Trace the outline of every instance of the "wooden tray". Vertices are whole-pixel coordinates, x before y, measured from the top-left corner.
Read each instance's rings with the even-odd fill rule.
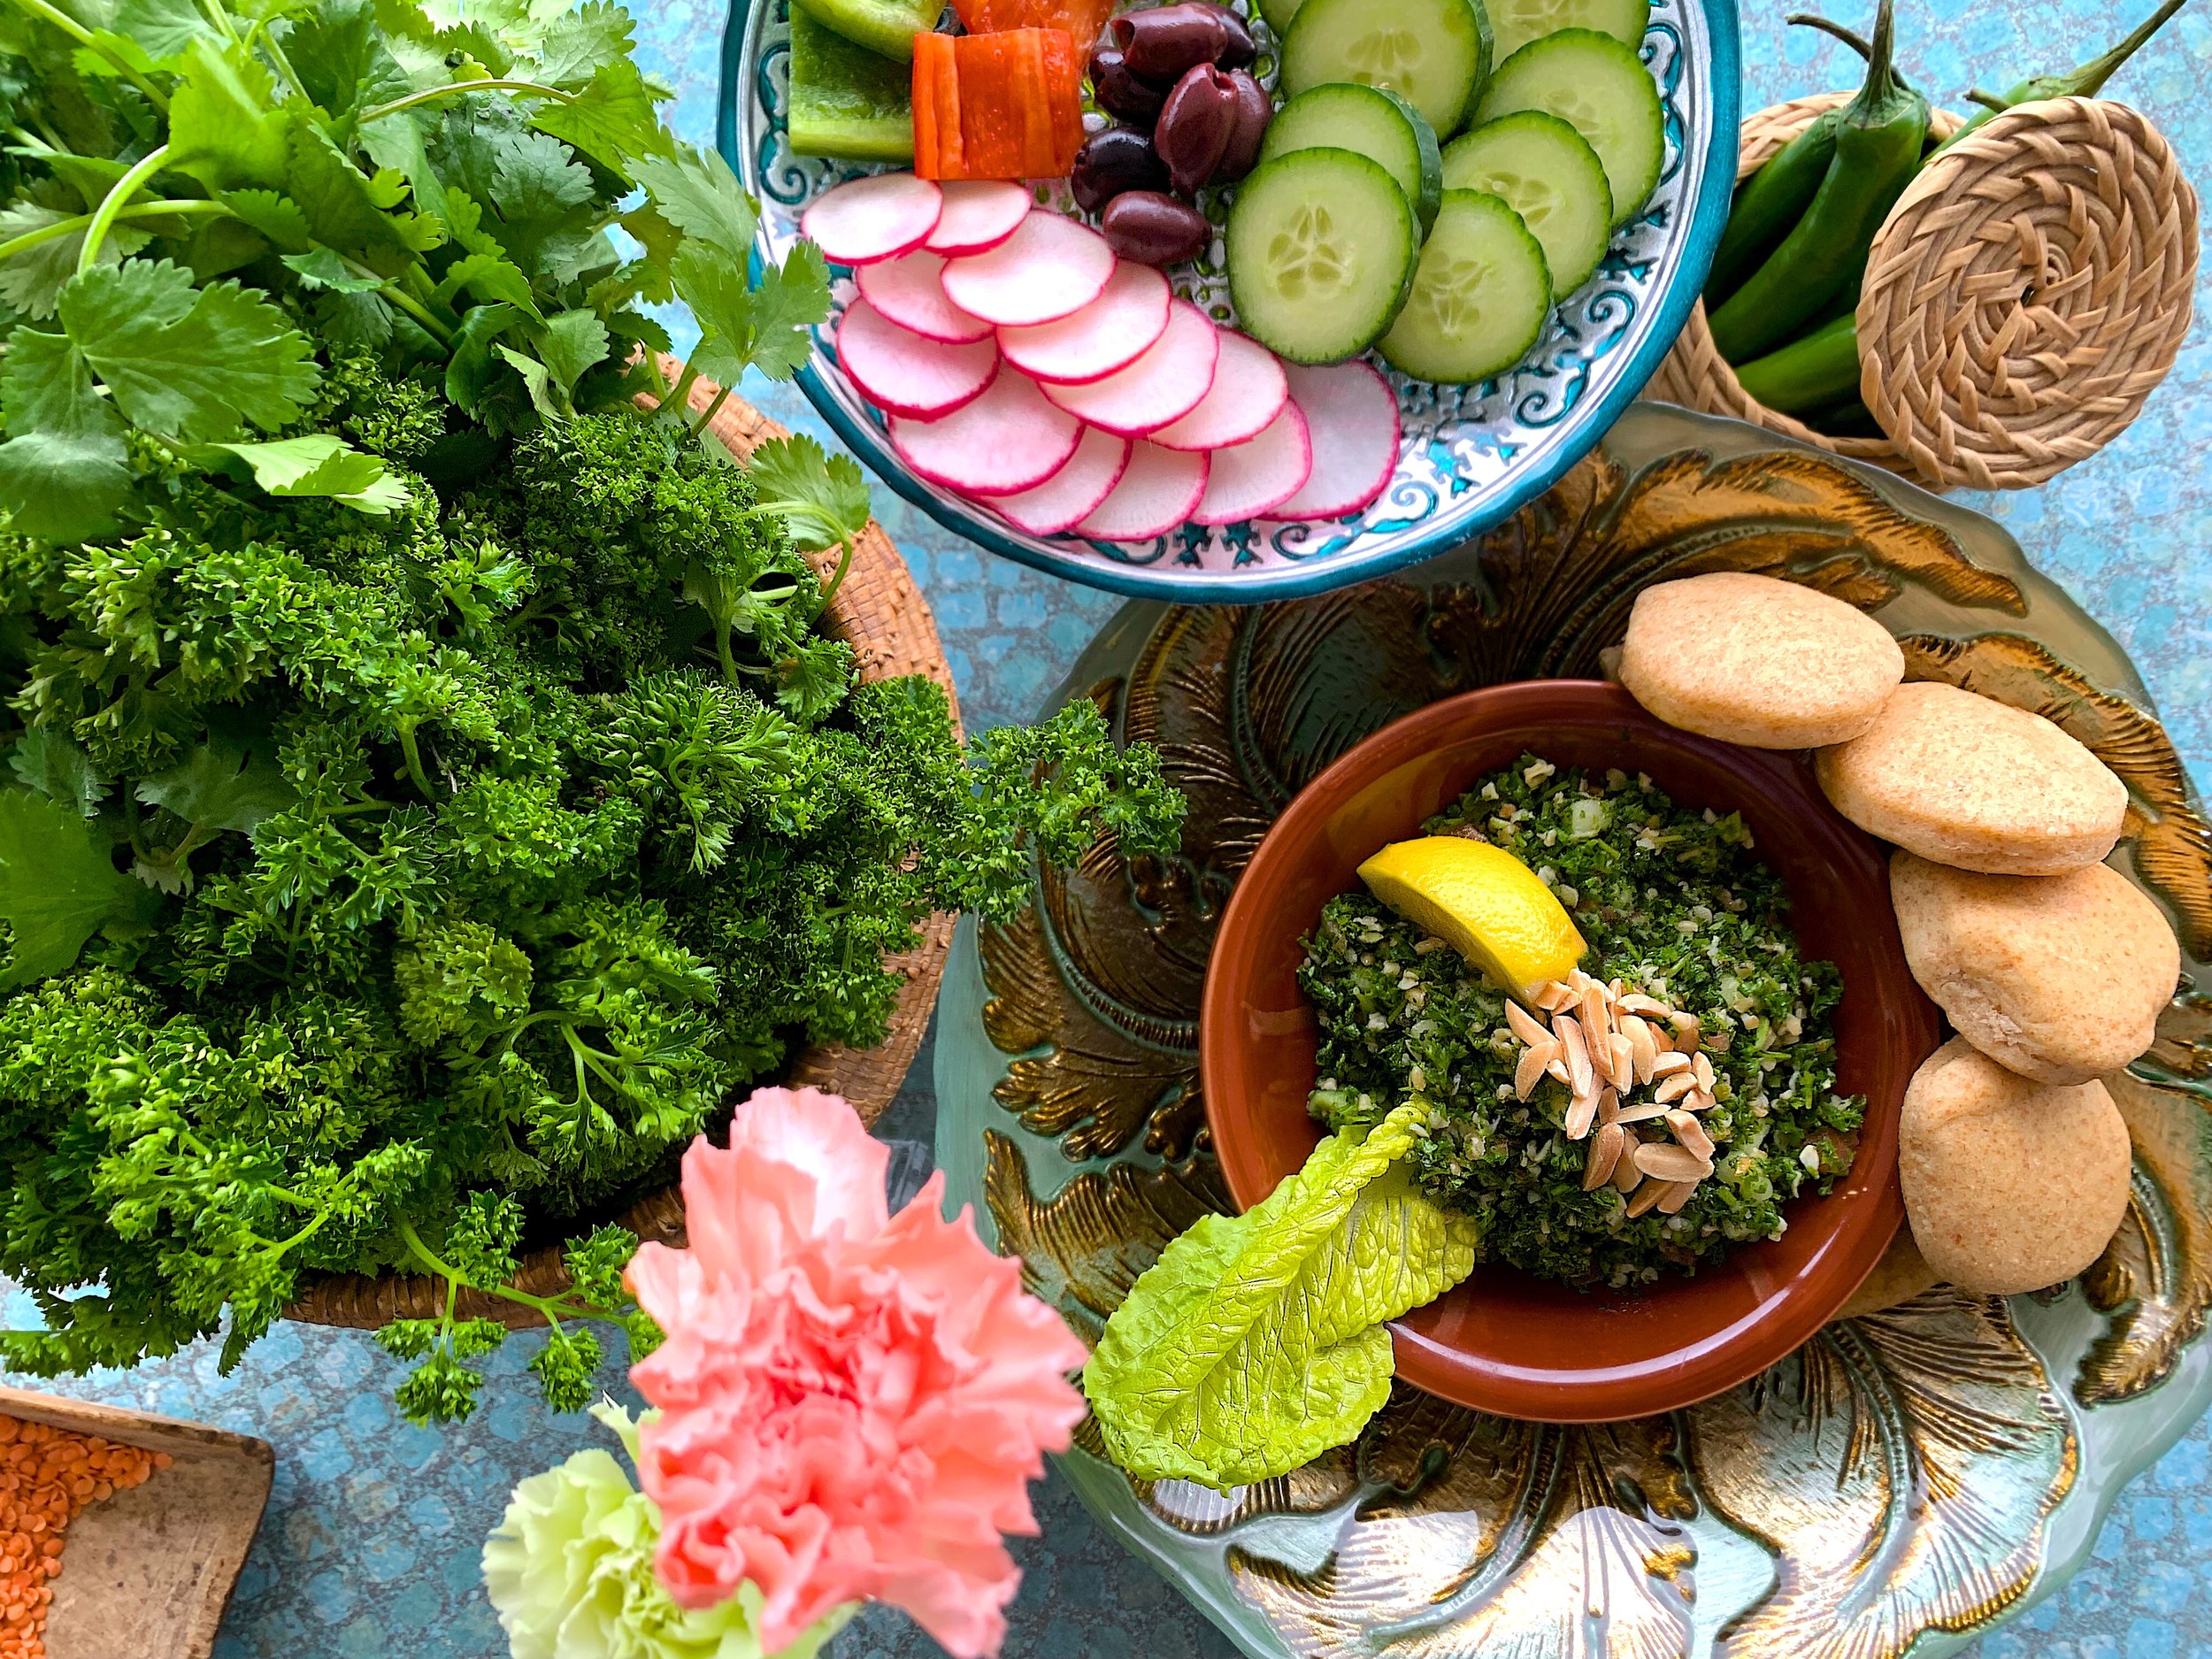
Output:
[[[48,1659],[210,1659],[219,1624],[265,1508],[273,1474],[274,1453],[266,1440],[135,1410],[0,1386],[0,1413],[171,1455],[174,1463],[140,1485],[85,1509],[70,1525],[45,1634]]]

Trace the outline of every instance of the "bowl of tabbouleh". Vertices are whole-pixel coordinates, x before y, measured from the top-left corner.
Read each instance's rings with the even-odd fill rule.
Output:
[[[1224,915],[1209,969],[1201,1021],[1202,1079],[1215,1147],[1240,1210],[1263,1201],[1333,1133],[1411,1125],[1403,1174],[1474,1246],[1475,1267],[1455,1288],[1391,1325],[1399,1377],[1455,1403],[1523,1418],[1600,1422],[1675,1409],[1739,1384],[1782,1358],[1834,1316],[1883,1253],[1901,1222],[1895,1125],[1907,1081],[1939,1040],[1939,1019],[1909,973],[1889,903],[1882,849],[1828,806],[1803,756],[1741,748],[1665,726],[1617,687],[1585,680],[1492,687],[1419,710],[1349,751],[1298,795],[1260,842]],[[1378,853],[1466,851],[1438,838],[1462,838],[1555,900],[1576,952],[1508,995],[1509,973],[1382,895]]]

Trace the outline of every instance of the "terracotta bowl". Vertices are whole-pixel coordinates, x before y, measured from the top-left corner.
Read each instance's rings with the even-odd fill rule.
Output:
[[[1783,1358],[1836,1314],[1881,1256],[1903,1217],[1896,1166],[1898,1113],[1909,1079],[1939,1041],[1939,1018],[1909,974],[1890,905],[1884,850],[1829,808],[1803,756],[1740,748],[1669,728],[1622,690],[1598,681],[1551,680],[1494,687],[1431,705],[1391,725],[1344,756],[1292,801],[1259,844],[1224,914],[1205,981],[1199,1041],[1206,1110],[1230,1193],[1247,1210],[1300,1166],[1322,1133],[1305,1107],[1315,1078],[1316,1021],[1294,979],[1305,937],[1330,898],[1358,887],[1356,866],[1381,845],[1411,836],[1477,779],[1530,750],[1566,766],[1645,772],[1679,803],[1740,812],[1791,895],[1793,925],[1806,956],[1837,963],[1845,990],[1836,1018],[1841,1087],[1869,1100],[1854,1171],[1831,1194],[1791,1204],[1783,1238],[1741,1247],[1689,1279],[1672,1272],[1640,1293],[1582,1292],[1502,1267],[1479,1266],[1467,1283],[1394,1325],[1398,1372],[1409,1383],[1454,1402],[1501,1415],[1558,1422],[1609,1421],[1678,1409],[1738,1385]]]

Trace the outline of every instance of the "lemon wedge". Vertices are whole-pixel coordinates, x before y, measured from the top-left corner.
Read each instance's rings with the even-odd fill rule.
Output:
[[[1547,981],[1565,979],[1588,949],[1563,904],[1525,863],[1487,841],[1446,834],[1388,844],[1361,864],[1357,872],[1376,897],[1397,913],[1448,943],[1497,985],[1526,1004]]]

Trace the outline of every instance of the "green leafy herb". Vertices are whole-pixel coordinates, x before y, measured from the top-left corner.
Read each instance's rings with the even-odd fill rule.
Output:
[[[1243,1216],[1205,1216],[1170,1244],[1112,1316],[1084,1374],[1083,1386],[1116,1463],[1141,1478],[1188,1479],[1220,1490],[1285,1474],[1354,1437],[1386,1399],[1394,1366],[1386,1322],[1435,1299],[1472,1271],[1478,1234],[1471,1221],[1442,1211],[1416,1190],[1400,1162],[1417,1142],[1426,1108],[1409,1102],[1366,1132],[1343,1130],[1317,1147],[1299,1171]]]
[[[964,743],[942,689],[920,679],[866,682],[823,618],[869,513],[858,469],[803,439],[766,444],[749,469],[701,447],[705,415],[680,420],[697,378],[793,373],[829,305],[826,268],[810,247],[746,286],[757,214],[726,165],[670,137],[616,5],[420,7],[412,0],[113,0],[96,30],[38,0],[0,0],[0,86],[17,139],[0,159],[0,295],[12,305],[0,382],[0,1133],[12,1200],[0,1214],[0,1268],[35,1297],[46,1328],[0,1333],[0,1360],[38,1375],[128,1363],[219,1333],[227,1366],[322,1272],[424,1275],[439,1314],[380,1333],[412,1370],[397,1397],[419,1421],[472,1410],[504,1304],[542,1317],[553,1333],[531,1370],[555,1404],[583,1404],[608,1323],[641,1355],[660,1338],[620,1286],[634,1237],[600,1222],[672,1179],[681,1149],[803,1044],[878,1042],[903,981],[886,966],[934,911],[1011,912],[1042,859],[1066,861],[1103,833],[1133,854],[1172,849],[1182,805],[1147,749],[1123,749],[1087,703],[1038,729]],[[701,348],[672,376],[653,306],[679,296],[699,314]],[[565,1238],[566,1288],[524,1273],[530,1250]]]

